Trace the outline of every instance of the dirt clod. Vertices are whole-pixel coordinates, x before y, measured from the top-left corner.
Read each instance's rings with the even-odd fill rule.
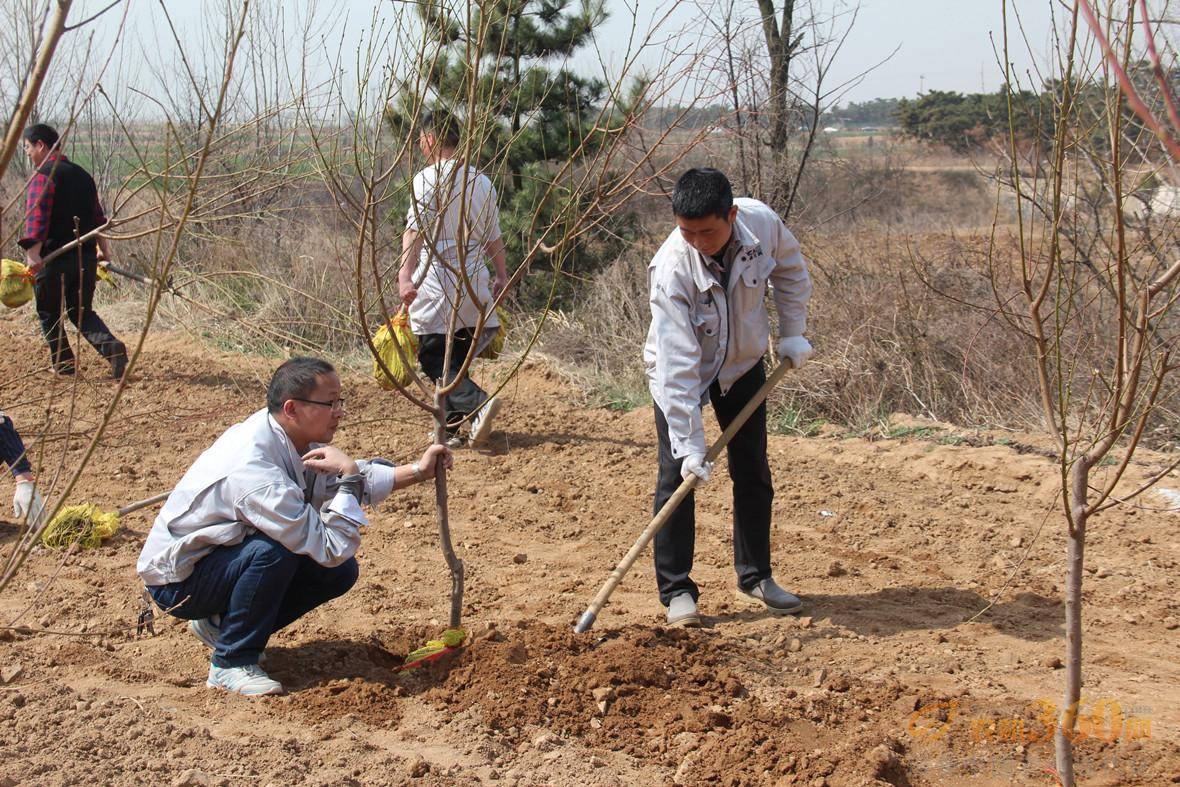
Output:
[[[212,787],[213,781],[211,777],[203,771],[198,769],[189,769],[182,772],[171,781],[171,787]]]

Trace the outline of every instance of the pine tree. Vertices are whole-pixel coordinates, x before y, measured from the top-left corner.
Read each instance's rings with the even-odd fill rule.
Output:
[[[468,158],[493,179],[500,196],[501,221],[511,269],[520,262],[537,229],[567,213],[563,188],[553,189],[555,171],[560,164],[589,157],[607,138],[594,130],[608,95],[603,81],[578,75],[561,63],[589,42],[595,27],[607,19],[602,0],[489,0],[466,17],[438,3],[421,6],[427,33],[438,45],[422,62],[416,83],[426,87],[427,97],[414,96],[410,88],[403,92],[401,105],[390,117],[395,130],[412,130],[414,106],[443,107],[466,119]],[[609,243],[581,241],[553,266],[582,276],[600,265],[618,250],[619,226],[599,237],[615,237]],[[529,301],[547,300],[552,281],[525,286],[522,296]],[[557,287],[559,301],[569,287]]]

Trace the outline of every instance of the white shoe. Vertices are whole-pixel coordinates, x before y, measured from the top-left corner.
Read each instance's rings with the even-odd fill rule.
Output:
[[[210,688],[222,688],[246,696],[258,696],[282,694],[284,690],[280,683],[272,679],[256,664],[239,667],[221,668],[211,664],[206,686]]]
[[[207,618],[190,621],[188,627],[191,633],[210,649],[215,650],[220,637],[220,616],[211,616]],[[259,653],[259,664],[266,663],[266,653]]]
[[[674,627],[697,627],[701,625],[697,604],[690,593],[684,592],[672,598],[669,603],[667,611],[667,625]]]
[[[217,643],[220,637],[219,617],[214,616],[212,617],[196,620],[190,620],[188,627],[190,631],[194,635],[211,650],[216,648]]]
[[[445,445],[450,448],[455,449],[463,447],[465,440],[457,433],[452,435],[448,435],[445,439]],[[428,432],[427,439],[428,445],[434,444],[436,435],[433,429]]]
[[[490,436],[492,429],[492,424],[502,405],[498,397],[492,397],[485,403],[471,421],[470,442],[471,447],[478,447]]]

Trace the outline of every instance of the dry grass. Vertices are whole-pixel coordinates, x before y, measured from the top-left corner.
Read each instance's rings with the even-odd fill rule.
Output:
[[[1017,340],[986,312],[950,303],[926,286],[908,260],[911,241],[938,251],[925,263],[939,285],[965,298],[984,300],[986,283],[960,264],[964,255],[982,255],[988,239],[976,236],[963,240],[944,235],[905,240],[871,232],[812,239],[806,250],[814,260],[815,294],[811,302],[809,336],[819,352],[798,375],[791,375],[772,397],[771,416],[783,429],[804,431],[817,421],[829,421],[860,428],[874,424],[896,411],[957,423],[1029,427],[1036,419],[1035,381],[1027,376],[1028,365],[1014,362],[1023,349]],[[590,401],[616,406],[632,406],[648,402],[641,352],[650,317],[647,305],[646,259],[624,258],[587,285],[578,310],[553,317],[540,348],[585,390]]]

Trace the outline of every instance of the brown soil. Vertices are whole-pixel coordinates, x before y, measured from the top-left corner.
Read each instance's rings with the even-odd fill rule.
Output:
[[[1053,784],[1039,701],[1060,696],[1062,525],[1053,503],[1057,472],[1042,439],[1020,434],[1001,446],[979,432],[943,445],[947,425],[904,423],[904,439],[868,440],[832,431],[816,438],[771,437],[777,496],[774,547],[777,579],[807,598],[806,618],[779,619],[739,602],[733,594],[726,473],[698,494],[697,569],[707,627],[692,632],[664,629],[649,557],[642,558],[588,635],[573,635],[572,624],[649,518],[655,459],[651,413],[584,409],[557,375],[535,362],[506,387],[503,419],[488,451],[460,451],[451,480],[451,512],[457,548],[467,567],[466,647],[418,670],[397,671],[405,654],[445,628],[450,583],[437,544],[431,487],[397,493],[375,510],[359,557],[363,574],[357,589],[273,637],[266,668],[290,690],[286,696],[250,701],[204,688],[208,654],[177,620],[158,619],[155,636],[134,637],[140,594],[133,566],[154,511],[131,514],[108,544],[74,558],[39,550],[0,597],[0,622],[27,628],[0,630],[0,671],[21,670],[0,688],[0,784],[638,784]],[[1093,526],[1088,555],[1085,704],[1087,737],[1079,746],[1079,773],[1086,784],[1156,784],[1180,780],[1180,653],[1176,521],[1165,500],[1148,495],[1142,509],[1114,509]],[[179,334],[150,339],[139,370],[72,498],[111,509],[168,488],[221,430],[258,407],[274,360],[221,354]],[[66,383],[41,371],[42,349],[26,313],[0,316],[0,403],[44,449],[43,467],[78,463],[113,389],[90,353],[72,398]],[[346,451],[406,461],[422,451],[427,425],[422,414],[356,374],[345,378],[350,414],[336,441]],[[1162,466],[1165,457],[1144,454],[1129,484]],[[1103,700],[1118,704],[1122,721],[1090,718]],[[11,549],[17,528],[0,516],[0,548]]]

